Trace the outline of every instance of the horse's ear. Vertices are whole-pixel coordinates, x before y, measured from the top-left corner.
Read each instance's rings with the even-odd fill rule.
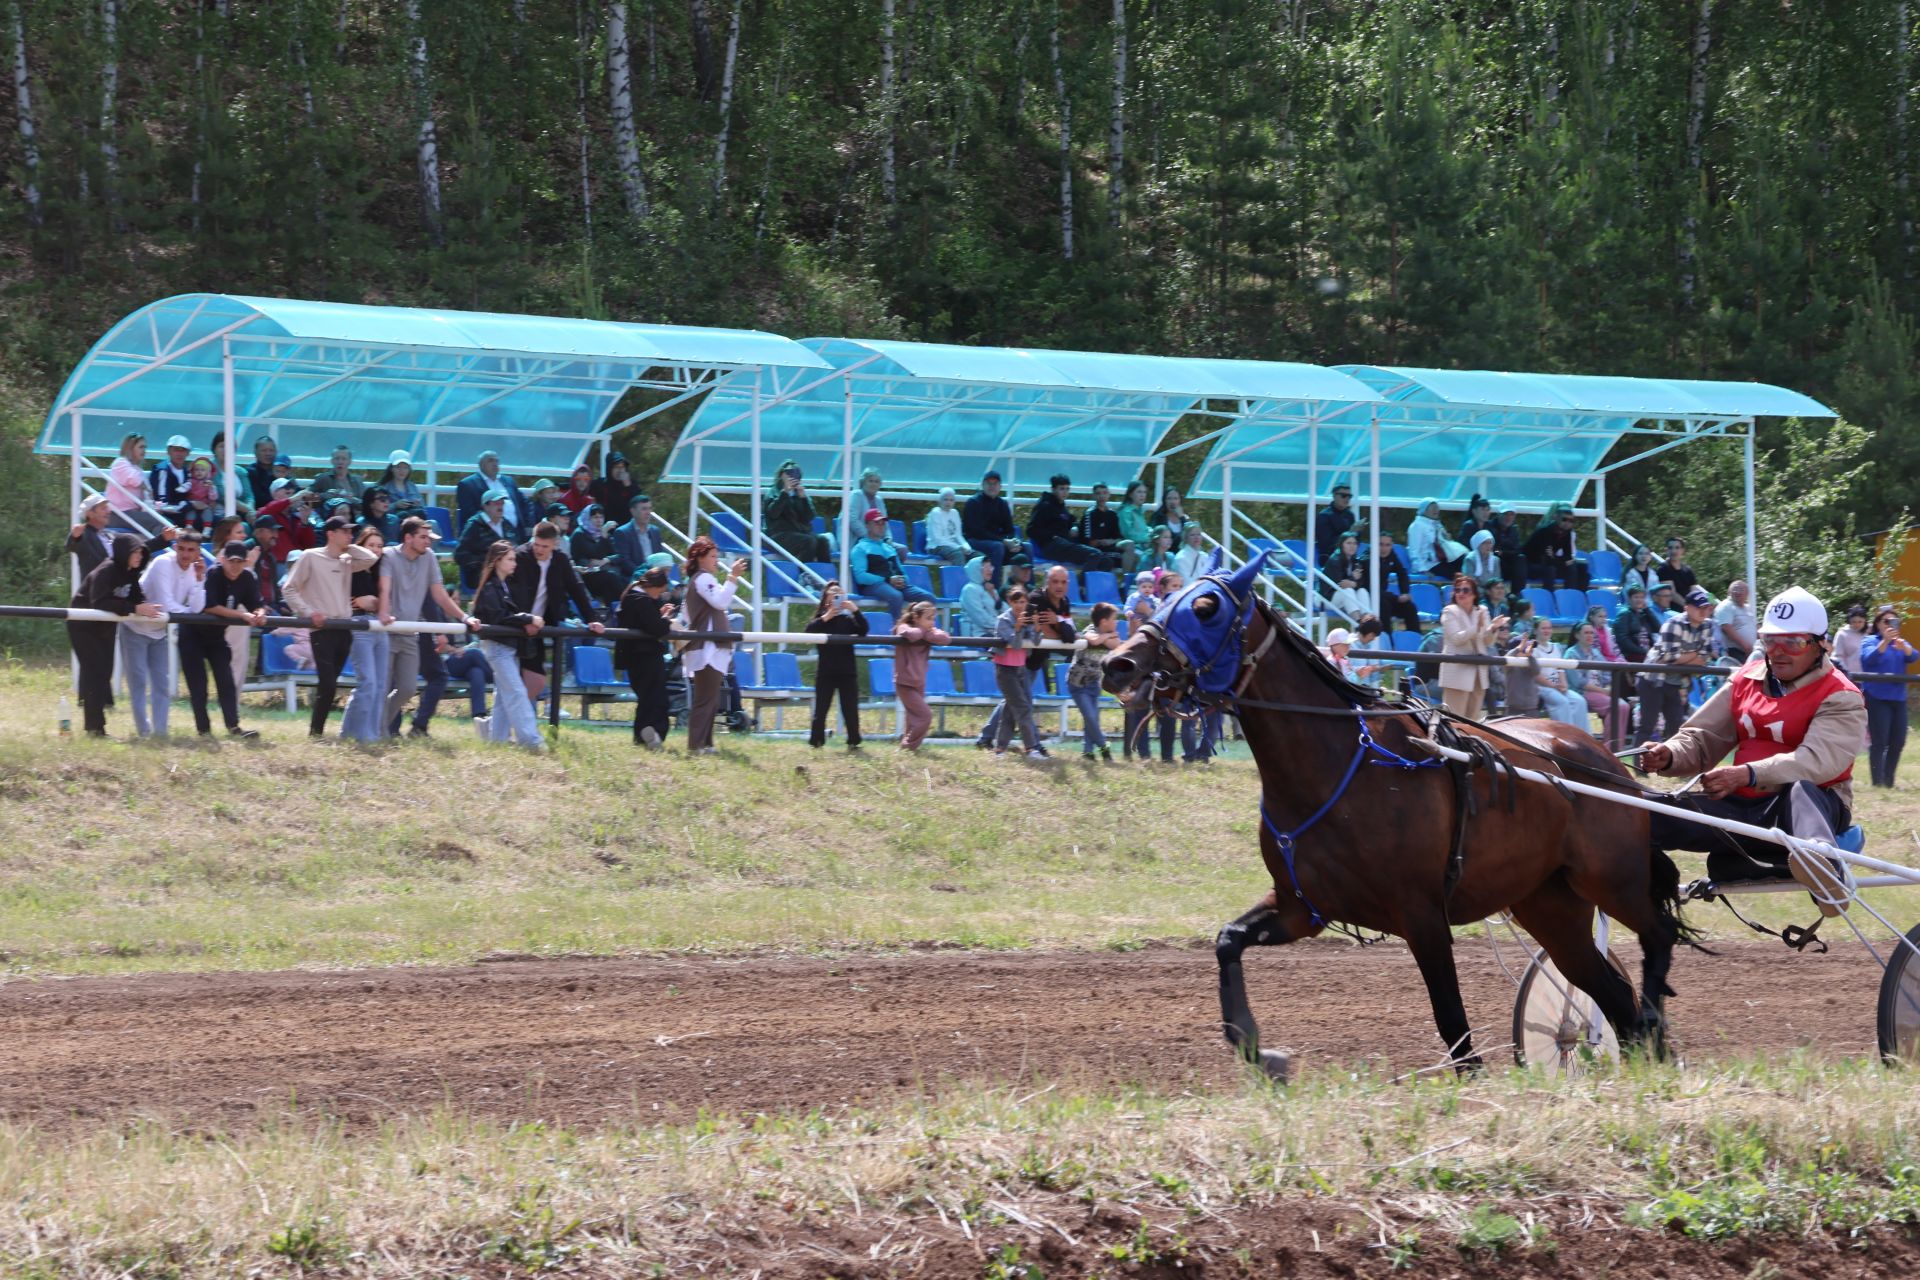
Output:
[[[1251,556],[1229,579],[1229,584],[1236,598],[1244,598],[1251,592],[1254,584],[1266,563],[1267,552]]]

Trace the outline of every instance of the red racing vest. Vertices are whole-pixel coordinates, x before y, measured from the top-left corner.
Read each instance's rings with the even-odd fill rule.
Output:
[[[1818,706],[1835,692],[1845,690],[1858,693],[1858,688],[1838,667],[1830,667],[1824,677],[1775,697],[1767,694],[1767,666],[1764,656],[1757,656],[1731,679],[1730,707],[1734,721],[1737,743],[1734,755],[1734,765],[1749,765],[1794,750],[1802,743]],[[1851,779],[1851,761],[1843,773],[1818,785],[1826,789]],[[1754,799],[1770,793],[1761,789],[1744,786],[1737,793]]]

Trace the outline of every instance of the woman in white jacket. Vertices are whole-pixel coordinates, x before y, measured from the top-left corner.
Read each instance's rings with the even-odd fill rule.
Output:
[[[1464,549],[1449,539],[1441,519],[1438,499],[1427,499],[1422,504],[1408,531],[1408,551],[1413,574],[1451,577],[1459,571]]]
[[[1465,574],[1454,577],[1451,601],[1442,611],[1440,620],[1443,639],[1442,655],[1467,655],[1490,656],[1495,652],[1495,642],[1504,629],[1504,622],[1492,619],[1486,607],[1478,602],[1478,589],[1473,579]],[[1442,662],[1438,678],[1444,704],[1449,711],[1466,718],[1479,720],[1490,681],[1490,667],[1476,664]]]

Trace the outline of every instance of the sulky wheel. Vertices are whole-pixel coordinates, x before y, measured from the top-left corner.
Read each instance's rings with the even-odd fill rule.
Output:
[[[1920,925],[1916,925],[1896,944],[1887,959],[1878,999],[1877,1022],[1879,1048],[1884,1059],[1890,1062],[1914,1062],[1920,1059],[1920,954],[1916,954],[1916,947],[1920,947]]]
[[[1618,1038],[1589,995],[1567,982],[1544,951],[1537,951],[1521,980],[1514,1009],[1513,1038],[1516,1061],[1523,1066],[1537,1066],[1554,1075],[1577,1076],[1598,1060],[1617,1061],[1619,1056]],[[1621,977],[1632,983],[1618,955],[1609,949],[1608,961]]]

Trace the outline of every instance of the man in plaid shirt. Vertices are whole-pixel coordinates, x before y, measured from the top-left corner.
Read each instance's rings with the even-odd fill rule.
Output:
[[[1664,621],[1647,660],[1654,664],[1708,667],[1714,658],[1713,597],[1697,584],[1684,596],[1684,614]],[[1675,735],[1686,717],[1686,690],[1692,677],[1678,674],[1660,675],[1641,674],[1638,679],[1640,731],[1646,739],[1660,742]]]

